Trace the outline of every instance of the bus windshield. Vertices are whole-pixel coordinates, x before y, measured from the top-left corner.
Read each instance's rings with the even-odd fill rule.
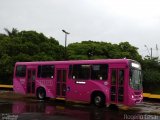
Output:
[[[140,64],[132,62],[131,64],[130,75],[130,86],[135,90],[141,90],[142,88],[142,77]]]

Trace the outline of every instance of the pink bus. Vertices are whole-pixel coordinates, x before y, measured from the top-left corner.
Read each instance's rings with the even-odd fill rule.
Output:
[[[58,61],[24,62],[17,62],[15,65],[13,83],[13,88],[15,92],[25,94],[29,93],[37,96],[37,98],[42,100],[46,98],[46,97],[58,99],[63,99],[67,101],[92,103],[97,106],[101,106],[113,104],[120,104],[130,106],[134,105],[141,102],[143,98],[142,81],[141,68],[140,64],[136,61],[129,59],[107,59],[103,60],[85,60],[63,61]]]

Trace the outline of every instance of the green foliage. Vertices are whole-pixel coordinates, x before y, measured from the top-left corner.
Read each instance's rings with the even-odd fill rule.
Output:
[[[13,28],[10,32],[7,28],[5,30],[7,34],[0,34],[0,83],[11,84],[12,84],[12,78],[13,74],[14,64],[19,61],[41,61],[60,60],[64,60],[65,56],[65,49],[61,44],[60,46],[58,41],[51,37],[49,38],[42,34],[44,33],[38,33],[35,31],[20,31],[20,33],[17,29]],[[158,58],[153,58],[147,57],[144,59],[142,59],[141,54],[140,56],[137,50],[139,49],[131,45],[127,42],[122,42],[118,44],[113,44],[105,42],[83,41],[80,43],[73,43],[68,45],[67,50],[67,59],[74,59],[78,60],[83,59],[113,59],[122,58],[133,59],[138,61],[141,63],[143,72],[143,78],[144,92],[156,92],[160,93],[160,86],[159,88],[160,80],[160,63],[158,62]]]
[[[118,46],[117,44],[113,44],[105,42],[100,42],[88,41],[84,41],[80,43],[73,43],[68,46],[68,49],[69,59],[101,59],[118,58],[125,58],[137,60],[142,60],[142,58],[139,54],[136,47],[132,46],[127,42],[121,42]]]
[[[13,28],[11,32],[7,29],[5,29],[7,35],[3,34],[0,34],[0,83],[4,83],[7,84],[7,83],[11,84],[13,74],[14,64],[19,61],[35,61],[62,60],[64,57],[64,47],[60,45],[58,41],[51,37],[52,38],[49,38],[45,36],[41,33],[37,33],[36,31],[23,31],[19,32],[17,29]]]
[[[160,86],[159,88],[160,80],[160,63],[158,62],[158,58],[153,58],[151,59],[148,57],[144,59],[142,63],[143,73],[143,81],[144,91],[146,92],[155,93],[159,93],[160,95]]]

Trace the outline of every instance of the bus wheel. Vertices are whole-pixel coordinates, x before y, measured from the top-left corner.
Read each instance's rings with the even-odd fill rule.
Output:
[[[44,100],[46,97],[46,93],[44,88],[39,88],[38,87],[37,92],[36,94],[38,99],[40,100]]]
[[[105,96],[102,94],[98,94],[94,95],[93,101],[94,105],[96,105],[98,107],[103,107],[105,104]]]

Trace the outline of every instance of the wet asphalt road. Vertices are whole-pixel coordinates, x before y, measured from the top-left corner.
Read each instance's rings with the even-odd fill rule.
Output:
[[[144,102],[134,107],[130,108],[125,108],[121,107],[118,109],[114,106],[113,106],[109,108],[99,108],[89,105],[76,104],[66,103],[63,101],[52,101],[54,100],[40,101],[35,99],[27,101],[28,100],[19,100],[1,99],[0,97],[0,119],[3,120],[122,120],[126,119],[139,120],[137,119],[144,120],[160,120],[160,103],[156,103],[156,102],[152,103],[148,102]]]

